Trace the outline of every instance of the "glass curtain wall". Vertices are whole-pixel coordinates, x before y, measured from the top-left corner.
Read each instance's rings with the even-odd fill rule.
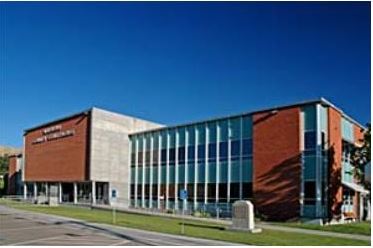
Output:
[[[180,189],[185,189],[188,193],[187,201],[185,207],[189,210],[209,211],[210,208],[215,210],[217,206],[221,208],[229,208],[234,201],[241,199],[252,199],[252,119],[250,115],[244,115],[228,118],[215,120],[171,128],[166,128],[155,132],[151,131],[130,136],[131,144],[131,189],[130,194],[131,206],[135,207],[177,209],[181,209],[185,206],[178,198]]]

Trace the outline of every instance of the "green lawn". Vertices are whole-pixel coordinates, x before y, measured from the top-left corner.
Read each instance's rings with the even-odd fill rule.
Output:
[[[276,225],[280,225],[284,226],[301,228],[308,229],[316,230],[329,231],[343,233],[354,234],[358,234],[370,236],[371,234],[371,223],[369,222],[360,222],[356,223],[353,223],[336,225],[326,226],[321,226],[313,224],[297,223],[275,223]]]
[[[253,234],[246,232],[237,232],[226,230],[224,225],[207,223],[202,221],[188,221],[185,222],[185,235],[190,236],[239,243],[254,245],[332,245],[370,245],[370,241],[363,241],[330,237],[268,230],[263,230],[263,232],[258,234]],[[111,224],[112,220],[112,216],[110,211],[102,210],[92,210],[84,208],[65,206],[51,207],[26,204],[0,200],[0,204],[2,204],[21,209],[68,217],[99,223],[104,223]],[[160,232],[174,234],[180,234],[181,220],[172,218],[152,216],[139,214],[125,213],[117,213],[116,225],[122,226]]]

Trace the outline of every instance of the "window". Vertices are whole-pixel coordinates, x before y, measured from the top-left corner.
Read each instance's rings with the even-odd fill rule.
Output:
[[[174,183],[175,183],[175,168],[174,163],[172,167],[170,163],[169,170],[169,175],[167,176],[169,176],[168,180],[169,178],[168,182],[169,184]]]
[[[306,131],[304,134],[305,140],[304,138],[305,142],[305,150],[312,150],[316,148],[316,132],[314,131]]]
[[[225,184],[219,184],[219,202],[226,202],[227,200],[227,184],[223,183]]]
[[[243,199],[251,199],[253,196],[252,187],[252,183],[242,183],[242,192],[243,196],[242,194]]]
[[[152,187],[152,194],[153,198],[156,198],[157,196],[157,191],[158,189],[157,184],[153,184]]]
[[[170,148],[169,151],[169,159],[170,163],[172,160],[174,163],[175,159],[175,148]]]
[[[232,200],[236,200],[240,198],[240,183],[231,183],[230,186],[230,199]]]
[[[134,198],[135,194],[135,184],[131,184],[130,187],[130,193],[132,200]]]
[[[160,185],[160,196],[166,197],[166,186],[167,185],[164,184]]]
[[[228,172],[228,167],[226,162],[223,162],[219,164],[219,182],[221,183],[225,183],[227,182]]]
[[[139,151],[141,152],[138,152],[138,165],[142,165],[143,163],[143,152]]]
[[[228,121],[226,120],[221,120],[223,121],[219,121],[219,135],[220,141],[227,141],[228,139]]]
[[[146,166],[150,166],[150,151],[146,151],[145,154],[145,162]]]
[[[205,163],[202,163],[198,165],[198,182],[201,182],[199,183],[205,182]]]
[[[252,136],[252,123],[251,116],[244,116],[242,122],[242,134],[243,138],[251,138]]]
[[[197,186],[197,200],[202,201],[204,200],[204,184],[202,183],[198,183]]]
[[[153,150],[153,165],[157,165],[158,163],[158,152],[160,151],[156,150]]]
[[[149,199],[150,187],[150,185],[149,184],[145,184],[145,188],[144,186],[145,191],[144,194],[146,199]]]
[[[323,149],[327,149],[326,144],[326,136],[325,132],[322,131],[321,134],[321,148]]]
[[[194,161],[195,159],[195,146],[188,146],[188,161]]]
[[[189,163],[188,166],[188,181],[189,183],[193,183],[195,180],[195,167],[194,163]]]
[[[213,202],[215,201],[216,197],[216,184],[214,183],[209,183],[208,186],[208,199],[211,200],[209,199],[213,200]]]
[[[243,154],[243,157],[248,157],[252,155],[252,139],[244,139],[242,140],[243,152],[242,150]]]
[[[183,183],[185,180],[185,165],[179,165],[178,168],[178,178],[179,176],[178,181],[179,183]]]
[[[141,198],[142,196],[142,184],[138,184],[137,187],[137,198]]]
[[[211,183],[215,183],[216,181],[216,163],[208,163],[208,182]]]
[[[206,124],[198,124],[197,126],[198,140],[198,144],[205,144],[206,140],[205,131],[206,130],[205,125]]]
[[[174,200],[175,198],[175,185],[173,184],[169,184],[169,188],[168,197],[170,200]]]
[[[162,149],[161,152],[161,164],[164,165],[166,164],[167,156],[167,150],[166,149]]]
[[[184,163],[185,161],[185,147],[179,147],[178,150],[178,156],[179,164]]]
[[[217,130],[216,122],[212,122],[208,123],[208,143],[214,143],[216,142],[216,138]]]
[[[191,200],[195,199],[194,198],[194,184],[187,184],[187,197],[188,201]]]
[[[304,184],[305,187],[304,188],[305,204],[309,205],[313,205],[315,204],[316,192],[316,183],[313,181],[306,181]]]
[[[204,161],[205,159],[205,145],[198,145],[198,160],[200,161]]]
[[[209,161],[216,161],[216,143],[212,143],[208,145],[208,155]]]
[[[225,161],[227,160],[228,152],[228,142],[221,142],[219,145],[220,161]]]
[[[232,158],[239,157],[240,153],[240,140],[233,140],[235,141],[231,141],[231,156]]]
[[[135,167],[136,158],[136,154],[137,153],[133,152],[131,154],[131,167]]]
[[[233,139],[240,139],[241,135],[241,121],[240,117],[236,117],[238,118],[234,118],[230,119],[229,125],[230,127],[230,138]]]

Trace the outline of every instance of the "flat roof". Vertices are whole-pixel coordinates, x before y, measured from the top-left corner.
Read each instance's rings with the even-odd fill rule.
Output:
[[[224,119],[238,117],[244,115],[251,115],[259,113],[289,108],[293,107],[302,106],[319,103],[333,108],[340,112],[343,117],[355,124],[359,126],[360,128],[365,129],[365,127],[346,114],[340,109],[330,102],[324,98],[320,98],[318,99],[305,101],[292,104],[282,105],[269,108],[266,108],[254,111],[246,112],[225,116],[223,116],[196,121],[173,125],[160,127],[146,130],[144,131],[134,132],[130,134],[130,136],[139,134],[153,132],[163,130],[172,129],[180,127],[184,127],[212,121],[222,120]],[[68,120],[81,115],[87,115],[96,107],[92,107],[86,110],[76,113],[50,121],[24,130],[24,136],[29,132],[63,121]]]
[[[225,116],[223,116],[190,122],[183,124],[179,124],[156,128],[143,131],[135,132],[131,133],[130,136],[147,133],[170,129],[171,129],[204,123],[212,121],[216,121],[231,118],[237,117],[245,115],[251,115],[263,112],[273,111],[283,109],[302,106],[320,103],[322,105],[331,107],[335,109],[340,112],[343,117],[355,124],[359,126],[360,128],[365,129],[365,127],[352,118],[346,114],[339,108],[324,98],[322,96],[321,98],[313,100],[304,101],[292,104],[282,105],[269,108],[266,108],[254,111],[246,112]]]

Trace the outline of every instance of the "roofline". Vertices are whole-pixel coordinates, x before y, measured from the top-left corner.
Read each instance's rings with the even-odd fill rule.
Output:
[[[360,128],[365,129],[365,127],[359,123],[343,112],[343,111],[327,100],[322,97],[321,98],[312,100],[304,101],[293,104],[282,105],[274,107],[261,109],[259,110],[247,112],[243,112],[236,114],[225,116],[216,117],[192,122],[188,122],[184,124],[179,124],[162,127],[158,128],[150,129],[144,131],[134,132],[128,135],[131,136],[141,134],[163,130],[171,129],[204,123],[212,121],[217,121],[225,119],[237,117],[245,115],[250,115],[277,110],[280,110],[295,107],[299,107],[312,104],[317,104],[317,103],[325,105],[333,108],[340,112],[344,117],[360,127]]]
[[[73,118],[84,114],[87,115],[95,108],[93,107],[92,107],[88,109],[87,110],[76,113],[63,117],[47,122],[44,123],[30,128],[24,130],[24,136],[28,133],[35,130],[51,125],[55,123],[71,119]]]
[[[355,124],[361,128],[365,130],[366,130],[366,127],[361,124],[351,117],[344,112],[344,111],[337,107],[332,103],[324,98],[321,98],[322,103],[323,103],[333,108],[339,112],[340,112],[340,114],[348,120]]]
[[[19,158],[23,156],[23,154],[21,153],[15,153],[7,156],[9,157],[7,158],[15,157]]]

